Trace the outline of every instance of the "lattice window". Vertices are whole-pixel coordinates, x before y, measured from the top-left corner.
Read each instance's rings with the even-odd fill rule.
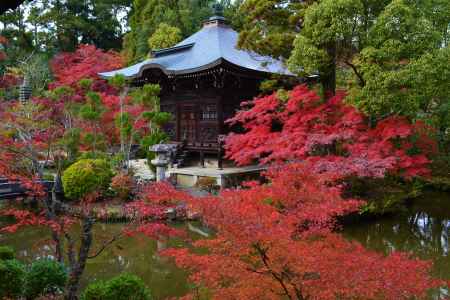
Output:
[[[217,108],[216,104],[207,104],[202,107],[202,120],[217,120]]]

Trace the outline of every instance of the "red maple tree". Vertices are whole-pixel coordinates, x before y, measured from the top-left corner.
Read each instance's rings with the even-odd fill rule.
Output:
[[[100,246],[94,250],[93,243],[94,236],[93,227],[98,219],[104,218],[106,209],[95,203],[99,195],[93,193],[78,201],[69,204],[58,201],[55,190],[47,191],[42,184],[44,166],[51,162],[54,166],[57,174],[61,175],[63,163],[68,157],[65,138],[71,128],[67,125],[73,121],[67,114],[66,105],[70,105],[74,101],[70,95],[55,100],[47,99],[33,99],[28,103],[12,102],[1,106],[0,113],[2,120],[0,127],[0,178],[5,178],[12,182],[18,182],[27,192],[29,199],[34,199],[36,207],[25,206],[18,208],[14,206],[9,207],[5,205],[0,209],[0,216],[7,216],[15,220],[0,230],[0,232],[13,233],[25,226],[42,226],[50,228],[56,259],[67,266],[69,273],[69,278],[66,289],[66,299],[77,299],[79,284],[88,260],[96,257],[110,245],[124,235],[129,234],[141,233],[153,238],[174,234],[176,231],[166,225],[164,217],[167,209],[170,205],[156,202],[151,206],[152,210],[148,210],[149,204],[145,206],[133,205],[120,208],[124,215],[128,217],[129,221],[121,232],[99,242]],[[73,226],[81,226],[81,231],[77,235],[78,230]]]
[[[78,294],[81,280],[88,260],[95,258],[116,241],[126,235],[142,234],[153,239],[179,234],[179,232],[166,224],[165,212],[171,207],[156,202],[151,205],[152,209],[150,210],[138,205],[130,205],[122,208],[123,213],[128,219],[120,232],[100,240],[95,235],[93,231],[94,224],[103,217],[106,210],[94,204],[99,196],[95,193],[91,194],[76,202],[71,204],[64,203],[57,201],[55,196],[42,193],[32,193],[39,200],[37,209],[9,207],[5,206],[0,211],[0,216],[7,216],[13,219],[12,223],[0,228],[1,233],[14,233],[26,226],[46,227],[50,230],[53,243],[55,259],[67,267],[69,276],[65,292],[65,299],[74,300],[78,299]],[[99,246],[93,247],[94,238]],[[4,174],[3,169],[0,169],[0,175]],[[147,201],[146,208],[150,205]]]
[[[341,92],[327,101],[322,101],[319,96],[305,85],[300,85],[290,91],[287,99],[283,99],[275,93],[242,104],[250,108],[239,111],[234,118],[227,121],[231,124],[239,124],[245,129],[244,133],[230,135],[226,141],[227,157],[242,165],[258,162],[263,163],[300,160],[311,162],[313,170],[317,172],[332,171],[342,176],[357,175],[363,177],[383,177],[386,173],[391,172],[407,177],[429,174],[427,153],[432,149],[416,142],[423,132],[423,125],[418,128],[405,118],[392,116],[380,121],[373,127],[369,126],[368,118],[352,106],[344,103],[345,94]]]
[[[184,249],[169,249],[162,253],[173,257],[178,265],[190,271],[190,280],[198,286],[186,299],[196,299],[205,293],[215,299],[393,299],[425,298],[427,290],[443,283],[430,277],[431,262],[419,260],[408,254],[396,252],[388,256],[364,249],[360,244],[346,240],[336,232],[336,217],[357,211],[362,201],[341,198],[339,188],[329,184],[334,178],[333,174],[324,173],[319,175],[310,172],[310,163],[279,166],[270,170],[266,175],[271,184],[250,183],[246,189],[224,191],[218,196],[199,198],[185,195],[165,184],[154,188],[158,193],[149,193],[146,198],[161,202],[173,199],[184,199],[192,210],[199,211],[204,223],[216,230],[216,238],[197,241],[192,244],[203,251]]]
[[[50,64],[55,80],[49,87],[53,88],[65,85],[68,86],[74,86],[82,79],[88,78],[93,79],[99,79],[98,73],[105,72],[120,68],[123,66],[123,60],[119,53],[112,51],[105,52],[97,48],[93,45],[84,45],[80,45],[74,53],[60,53],[53,58]],[[102,81],[95,83],[100,85]]]
[[[0,177],[19,182],[28,192],[28,196],[35,199],[37,205],[33,207],[23,205],[18,207],[14,205],[10,206],[4,204],[0,210],[0,216],[7,216],[10,220],[8,224],[0,228],[0,233],[15,233],[24,227],[28,226],[45,227],[49,229],[53,243],[54,256],[56,260],[64,264],[67,268],[69,275],[65,291],[65,299],[77,300],[81,280],[88,260],[95,258],[116,241],[126,235],[143,234],[154,239],[179,234],[178,231],[168,226],[165,222],[166,211],[174,206],[170,203],[163,203],[158,201],[150,202],[147,198],[144,205],[140,205],[143,201],[128,205],[119,208],[127,221],[120,232],[101,240],[93,233],[93,226],[99,220],[105,218],[106,207],[96,203],[100,195],[94,192],[75,202],[69,203],[62,202],[57,199],[54,190],[47,191],[34,173],[21,167],[25,163],[23,154],[16,151],[20,144],[15,144],[14,140],[0,139],[2,146],[0,150]],[[92,246],[96,238],[97,247]],[[18,203],[26,199],[17,199]]]
[[[128,87],[122,90],[110,84],[105,80],[100,78],[98,73],[110,71],[119,68],[123,66],[123,61],[120,55],[113,51],[104,52],[92,45],[81,45],[74,53],[61,53],[55,56],[50,63],[56,80],[50,84],[50,89],[55,90],[62,87],[68,87],[71,91],[71,95],[64,95],[57,100],[62,105],[67,106],[67,104],[84,105],[87,101],[87,94],[90,92],[96,92],[101,98],[101,108],[102,112],[100,118],[97,122],[102,125],[95,128],[91,122],[75,118],[72,125],[82,129],[82,140],[86,135],[91,134],[95,131],[107,144],[107,148],[117,144],[120,137],[120,130],[114,122],[119,113],[127,114],[133,121],[133,128],[140,133],[144,135],[149,131],[148,124],[148,120],[142,119],[142,113],[150,108],[142,104],[132,100],[128,93]],[[86,79],[92,80],[89,88],[83,87],[79,82]],[[83,150],[92,150],[92,145],[87,144],[83,144]]]

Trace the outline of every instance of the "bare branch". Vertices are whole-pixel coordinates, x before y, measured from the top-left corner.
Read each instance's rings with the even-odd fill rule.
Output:
[[[100,248],[96,253],[87,257],[88,259],[92,259],[97,257],[98,256],[110,245],[119,239],[123,236],[123,232],[118,233],[120,234],[115,235],[110,239],[109,240],[104,242]]]
[[[351,67],[356,76],[357,76],[359,81],[359,85],[362,87],[364,87],[366,83],[362,75],[357,69],[355,65],[347,61],[343,62],[350,67]]]

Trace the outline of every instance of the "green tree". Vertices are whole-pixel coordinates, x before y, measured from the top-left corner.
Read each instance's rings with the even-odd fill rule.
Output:
[[[7,58],[11,61],[15,61],[19,58],[21,58],[26,54],[33,50],[33,37],[31,32],[27,29],[27,25],[25,15],[25,9],[22,5],[16,9],[8,11],[2,15],[0,15],[0,24],[2,25],[2,29],[0,31],[0,35],[6,37],[9,41],[6,47]]]
[[[125,37],[124,42],[124,52],[129,62],[135,62],[146,57],[150,50],[148,42],[149,39],[157,29],[160,23],[165,23],[170,26],[179,28],[181,32],[182,37],[186,37],[199,28],[201,22],[208,14],[209,9],[208,6],[209,0],[205,1],[175,0],[168,1],[164,0],[134,0],[129,19],[129,23],[131,30]]]
[[[69,0],[65,1],[59,0],[35,0],[27,1],[17,9],[6,13],[0,17],[0,21],[3,25],[2,34],[14,41],[13,46],[22,52],[41,51],[52,53],[59,51],[73,51],[81,43],[93,44],[102,49],[119,49],[126,26],[126,19],[120,16],[125,16],[131,4],[131,0]]]
[[[91,91],[86,92],[86,103],[80,109],[79,114],[82,119],[89,123],[91,132],[85,135],[85,139],[87,143],[91,144],[91,149],[95,157],[97,151],[102,145],[103,138],[100,134],[101,120],[102,115],[105,110],[104,106],[102,103],[101,98],[99,94]],[[82,80],[81,82],[86,82]]]
[[[267,0],[245,0],[240,8],[240,13],[244,16],[243,28],[240,33],[239,46],[263,54],[287,60],[290,69],[301,75],[318,73],[324,90],[334,94],[336,86],[336,74],[346,74],[351,83],[361,90],[371,78],[366,78],[364,63],[364,53],[368,47],[377,48],[386,42],[385,49],[379,49],[385,53],[384,60],[388,62],[399,61],[396,56],[401,50],[405,59],[410,59],[422,55],[424,49],[435,49],[448,44],[450,12],[450,5],[448,1],[440,0],[421,1],[409,0],[329,0],[313,1]],[[396,49],[397,44],[388,49],[388,44],[397,39],[401,44],[402,50]],[[423,36],[423,32],[428,32],[428,36]],[[399,41],[394,35],[401,37]],[[410,54],[405,56],[405,51]],[[389,50],[395,50],[392,54]],[[370,67],[368,62],[365,66]]]
[[[289,1],[285,0],[245,0],[240,8],[240,13],[244,16],[242,30],[239,37],[239,47],[284,60],[289,62],[289,67],[295,72],[301,75],[318,73],[324,90],[334,93],[336,77],[336,66],[339,57],[351,55],[347,61],[351,63],[351,56],[356,50],[352,42],[362,40],[363,35],[359,36],[359,30],[365,26],[369,26],[369,19],[380,10],[377,8],[387,1],[376,1],[372,0],[364,1],[364,5],[358,0]],[[367,17],[362,14],[363,10],[367,9]]]
[[[0,299],[18,299],[22,294],[25,281],[24,280],[26,273],[25,266],[20,262],[14,259],[8,260],[0,260]]]
[[[115,116],[115,123],[116,127],[120,133],[120,155],[121,165],[128,169],[132,145],[137,141],[140,141],[141,149],[148,157],[149,153],[149,146],[159,143],[167,139],[167,135],[162,130],[162,126],[170,120],[171,114],[160,111],[160,100],[159,95],[161,90],[159,85],[155,84],[147,84],[139,88],[136,88],[129,93],[130,89],[125,79],[122,75],[117,75],[110,79],[109,83],[120,91],[119,102],[119,111]],[[141,109],[141,113],[138,115],[131,114],[127,109],[124,99],[130,95],[132,100],[132,105],[138,105]],[[140,128],[136,126],[141,120],[148,124],[146,128]]]
[[[385,0],[381,1],[339,0],[325,0],[312,3],[301,12],[303,19],[301,23],[301,29],[293,44],[294,48],[289,59],[289,67],[294,71],[300,74],[319,73],[323,90],[334,94],[336,87],[336,74],[338,65],[351,70],[359,86],[363,86],[365,82],[360,70],[355,66],[353,59],[369,43],[368,34],[374,23],[389,1]]]
[[[246,0],[241,3],[239,7],[239,13],[242,17],[242,26],[239,37],[238,46],[242,48],[254,51],[263,55],[269,55],[278,58],[285,59],[289,58],[292,48],[292,44],[300,29],[299,23],[301,18],[301,13],[310,1],[300,2],[296,1],[276,0]]]
[[[376,121],[392,114],[400,114],[413,119],[422,119],[439,129],[440,136],[443,140],[448,134],[448,81],[448,44],[450,28],[450,2],[441,0],[420,1],[412,0],[333,0],[307,1],[245,0],[240,10],[245,15],[243,29],[240,34],[239,46],[263,54],[286,59],[291,70],[300,75],[316,73],[320,76],[321,86],[325,92],[334,93],[336,88],[336,78],[339,74],[340,87],[350,90],[351,101],[359,108],[372,116],[372,120]]]
[[[148,44],[151,50],[154,50],[166,48],[173,46],[181,40],[181,31],[176,27],[171,26],[165,23],[160,23],[158,27],[152,35],[148,40]]]
[[[171,27],[175,27],[179,29],[181,34],[181,39],[186,38],[200,29],[203,21],[212,15],[212,11],[211,6],[216,0],[133,0],[132,9],[129,16],[129,20],[130,32],[125,35],[123,47],[125,55],[129,63],[136,62],[148,56],[151,47],[148,42],[159,28],[161,23],[164,23]],[[231,22],[239,26],[240,14],[235,13],[242,0],[234,2],[230,0],[224,0],[220,2],[225,6],[225,16],[233,17]],[[157,42],[156,46],[160,46]]]
[[[408,90],[409,97],[413,98],[413,101],[419,104],[418,110],[411,115],[424,120],[439,130],[440,140],[444,142],[450,142],[450,71],[450,47],[448,44],[447,47],[439,49],[426,53],[419,58],[412,61],[400,76],[404,80]]]
[[[353,101],[359,108],[372,116],[375,121],[393,114],[398,114],[406,116],[412,119],[421,119],[434,126],[438,129],[442,141],[447,139],[449,124],[449,89],[450,73],[449,66],[450,52],[447,40],[447,31],[443,30],[442,23],[432,19],[435,15],[434,11],[441,7],[436,5],[434,9],[418,5],[405,0],[394,0],[384,9],[368,32],[368,40],[367,45],[354,59],[355,66],[359,69],[365,83],[352,90]],[[447,27],[450,21],[450,3],[447,7]]]

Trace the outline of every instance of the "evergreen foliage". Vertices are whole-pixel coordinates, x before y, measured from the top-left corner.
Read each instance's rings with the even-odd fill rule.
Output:
[[[420,119],[438,128],[441,140],[448,138],[448,116],[449,112],[448,83],[450,79],[448,70],[450,2],[441,0],[423,1],[401,0],[365,1],[355,0],[292,1],[276,0],[246,0],[239,10],[244,16],[243,29],[240,33],[239,46],[263,54],[281,58],[286,60],[291,70],[300,75],[319,74],[323,91],[334,94],[336,90],[336,81],[341,85],[337,87],[351,90],[349,100],[360,109],[369,114],[374,122],[392,115],[402,115],[414,120]],[[335,78],[344,74],[345,78]]]
[[[65,196],[70,199],[74,199],[78,200],[92,192],[96,192],[97,191],[101,193],[107,191],[113,175],[109,163],[103,159],[82,159],[73,164],[65,170],[62,179]]]
[[[165,23],[160,23],[158,27],[152,35],[148,40],[149,47],[151,50],[155,50],[159,49],[168,48],[178,43],[181,39],[181,31],[176,27],[171,26]]]
[[[24,265],[20,262],[16,260],[0,260],[0,299],[4,299],[17,298],[23,293],[24,280],[26,272]]]
[[[124,21],[120,16],[125,15],[132,0],[88,0],[84,1],[72,0],[65,1],[53,0],[36,0],[34,1],[27,1],[17,9],[7,12],[0,17],[0,21],[5,26],[1,34],[15,41],[10,47],[19,56],[32,51],[43,51],[53,53],[60,51],[74,51],[81,44],[93,44],[102,49],[119,49],[124,28]]]
[[[5,260],[11,260],[15,258],[14,249],[8,246],[0,246],[0,261]]]
[[[129,18],[130,32],[125,35],[123,47],[126,58],[129,63],[136,62],[148,56],[150,50],[154,49],[163,48],[168,45],[170,46],[180,39],[187,37],[199,30],[203,21],[210,17],[212,12],[211,7],[215,0],[175,0],[171,1],[161,0],[134,0]],[[240,14],[236,13],[237,9],[242,1],[237,1],[233,4],[230,0],[221,1],[225,8],[224,16],[231,17],[232,24],[240,25]],[[149,38],[151,41],[149,46]]]
[[[131,299],[138,300],[151,300],[150,291],[139,277],[129,274],[122,274],[108,281],[104,282],[101,281],[90,284],[81,295],[81,300],[127,300]]]
[[[67,272],[63,265],[53,260],[45,259],[41,259],[33,262],[31,265],[25,276],[25,296],[29,299],[33,299],[41,295],[53,294],[58,293],[63,291],[68,277]]]

